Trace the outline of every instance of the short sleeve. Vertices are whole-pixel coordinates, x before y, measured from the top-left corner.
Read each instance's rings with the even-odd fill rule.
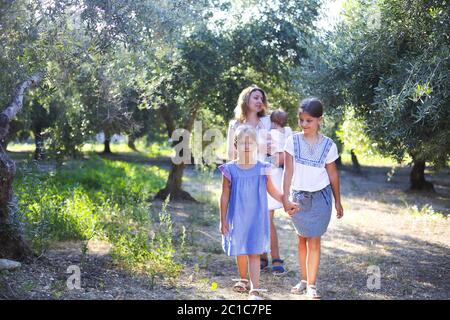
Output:
[[[218,167],[221,172],[229,181],[231,184],[232,178],[231,180],[231,175],[229,166],[226,162],[225,164],[223,164]]]
[[[291,128],[287,126],[285,128],[284,126],[285,132],[285,136],[286,138],[293,135],[293,132]]]
[[[334,162],[339,156],[337,149],[337,147],[335,143],[333,142],[331,147],[327,155],[326,160],[326,164],[328,164]]]
[[[294,154],[294,148],[293,139],[293,135],[291,135],[287,138],[286,143],[284,149],[287,152],[293,156]]]
[[[260,174],[265,176],[267,177],[272,174],[272,164],[268,162],[262,162],[261,171],[261,173]]]

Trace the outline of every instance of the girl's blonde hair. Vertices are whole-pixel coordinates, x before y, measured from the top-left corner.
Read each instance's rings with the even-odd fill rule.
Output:
[[[248,136],[256,143],[257,141],[257,134],[256,130],[253,126],[244,124],[238,126],[235,132],[234,141],[235,145],[237,146],[238,141],[240,141],[243,137]]]
[[[237,105],[234,111],[235,113],[235,118],[241,122],[242,122],[246,119],[246,115],[248,111],[249,107],[249,102],[251,94],[255,91],[261,91],[263,98],[263,107],[261,111],[257,114],[259,118],[265,116],[269,108],[269,104],[267,100],[267,96],[264,90],[255,85],[253,85],[244,89],[240,94],[238,100]]]

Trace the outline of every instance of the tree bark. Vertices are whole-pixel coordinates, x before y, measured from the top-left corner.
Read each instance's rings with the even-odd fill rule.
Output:
[[[38,161],[44,159],[43,138],[42,134],[42,130],[40,128],[36,128],[33,133],[34,133],[35,139],[35,146],[34,159]]]
[[[430,191],[434,191],[434,189],[433,184],[425,179],[425,175],[424,171],[426,166],[425,162],[426,161],[414,159],[416,160],[413,160],[413,165],[412,169],[410,173],[410,189],[413,190]]]
[[[129,135],[128,138],[128,147],[132,150],[136,152],[138,151],[136,147],[135,142],[136,139],[131,135]]]
[[[19,226],[15,226],[12,220],[10,209],[13,196],[13,183],[16,170],[15,163],[8,156],[4,148],[0,148],[0,258],[7,258],[19,260],[25,260],[30,256],[32,251],[24,239]],[[23,103],[23,96],[26,89],[33,85],[37,84],[41,79],[41,75],[36,75],[22,82],[15,88],[10,102],[0,115],[0,140],[6,140],[9,133],[9,125],[16,115],[22,109]]]
[[[105,132],[104,145],[104,149],[103,153],[106,154],[112,154],[110,147],[111,137],[110,135]]]
[[[188,201],[197,202],[190,194],[182,189],[182,180],[183,174],[186,164],[182,163],[180,164],[176,164],[172,163],[168,179],[165,187],[156,194],[155,199],[165,200],[170,193],[170,200],[183,200]],[[171,115],[168,107],[164,105],[160,108],[162,116],[165,122],[168,132],[170,138],[173,132],[176,128],[175,123]],[[184,129],[190,132],[192,131],[193,126],[199,107],[198,105],[194,105],[190,113],[185,122]],[[173,142],[173,144],[180,142],[178,140],[177,142]]]
[[[361,174],[361,167],[359,163],[358,159],[352,148],[351,153],[351,157],[353,169],[356,173]]]

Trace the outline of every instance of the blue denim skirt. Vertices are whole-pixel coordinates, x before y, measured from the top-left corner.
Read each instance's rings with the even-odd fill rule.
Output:
[[[328,186],[318,191],[313,192],[293,190],[291,194],[291,200],[300,205],[300,210],[291,218],[297,234],[303,237],[318,237],[323,235],[327,229],[331,218],[332,206],[331,194],[332,192],[331,185]]]

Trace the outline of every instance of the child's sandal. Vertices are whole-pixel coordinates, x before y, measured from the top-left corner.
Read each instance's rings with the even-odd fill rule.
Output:
[[[306,293],[307,287],[307,282],[305,280],[301,280],[298,284],[291,288],[291,293],[293,294],[302,295]]]
[[[265,300],[264,295],[263,297],[262,292],[267,292],[267,289],[251,289],[249,292],[249,300]]]
[[[236,281],[236,282],[233,287],[233,291],[240,293],[244,293],[248,291],[248,279],[232,279],[232,281]]]
[[[310,299],[317,300],[321,299],[321,295],[319,294],[315,285],[308,285],[306,293],[306,297]]]

